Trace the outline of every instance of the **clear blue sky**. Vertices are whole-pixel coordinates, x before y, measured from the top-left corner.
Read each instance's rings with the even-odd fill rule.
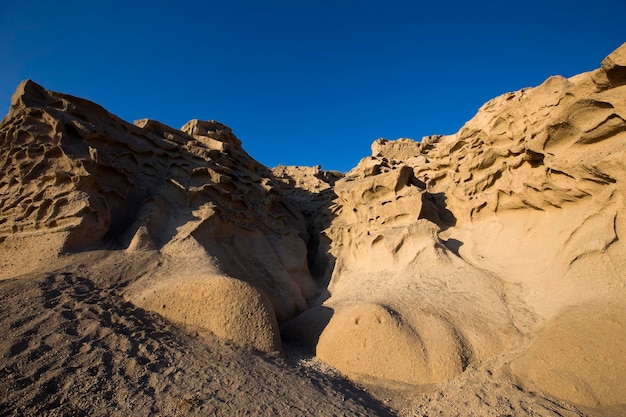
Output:
[[[455,133],[485,101],[502,93],[539,84],[551,74],[568,76],[597,68],[606,55],[626,41],[626,4],[625,0],[492,2],[442,1],[240,1],[126,1],[25,0],[0,2],[0,112],[7,112],[11,94],[22,79],[30,78],[48,88],[93,100],[127,121],[148,117],[178,128],[191,118],[215,119],[230,126],[251,155],[269,167],[279,164],[322,165],[324,169],[348,170],[370,152],[370,143],[379,137],[420,139],[423,135]]]

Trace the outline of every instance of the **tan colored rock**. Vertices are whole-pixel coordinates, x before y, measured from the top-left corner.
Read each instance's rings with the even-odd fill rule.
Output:
[[[528,327],[533,321],[532,315],[516,322],[512,320],[507,300],[517,298],[516,290],[492,275],[473,267],[456,256],[437,236],[438,226],[423,218],[403,226],[372,228],[371,238],[365,232],[349,242],[346,238],[352,229],[342,229],[340,237],[334,238],[332,249],[338,260],[328,289],[331,295],[322,306],[334,312],[319,337],[319,342],[310,347],[322,359],[354,378],[385,384],[393,381],[414,384],[429,384],[447,381],[459,375],[468,365],[478,363],[516,345],[523,339],[519,329]],[[289,338],[298,340],[305,345],[311,341],[299,337],[299,328],[325,320],[323,316],[317,322],[311,318],[294,319],[285,330]],[[402,341],[389,348],[387,340]],[[384,316],[382,308],[389,312],[384,321],[376,319]],[[364,321],[356,327],[355,321],[362,316]]]
[[[427,384],[447,381],[461,373],[466,365],[466,360],[463,343],[455,333],[455,329],[447,323],[430,314],[422,314],[419,321],[409,321],[396,311],[378,304],[371,304],[366,302],[345,307],[334,314],[325,330],[320,336],[316,352],[319,357],[346,373],[350,377],[367,381],[399,382],[409,384]],[[415,322],[419,327],[415,328]]]
[[[394,140],[389,140],[382,138],[374,141],[371,147],[373,157],[390,159],[402,161],[412,158],[421,154],[422,152],[422,144],[413,140],[405,138]]]
[[[607,76],[611,83],[611,87],[615,87],[626,83],[626,43],[623,43],[618,49],[613,52],[602,61],[602,69],[606,72]]]
[[[71,257],[72,253],[102,249],[125,249],[129,252],[161,251],[176,259],[188,259],[184,251],[171,248],[190,247],[203,266],[193,274],[212,273],[245,281],[265,294],[272,306],[258,314],[275,313],[274,320],[284,320],[304,310],[320,290],[309,272],[307,252],[308,234],[304,217],[293,209],[276,186],[273,174],[249,156],[229,128],[217,122],[189,121],[181,131],[145,118],[130,125],[95,104],[75,97],[49,91],[31,81],[24,81],[18,88],[12,100],[12,105],[0,128],[0,159],[4,161],[0,189],[0,277],[7,278],[51,267],[61,257]],[[150,277],[159,271],[148,274],[131,288],[136,292],[144,291],[141,281],[147,286],[160,285]],[[266,337],[273,340],[277,335],[277,326],[265,326]],[[232,336],[237,343],[247,345],[239,336]],[[129,298],[135,300],[136,296],[129,292]]]
[[[626,391],[626,382],[623,377],[626,370],[626,362],[620,359],[626,357],[626,329],[624,321],[626,310],[624,304],[582,304],[564,310],[549,321],[522,356],[512,362],[511,368],[529,389],[541,390],[571,402],[589,407],[623,404]]]
[[[140,307],[156,312],[175,323],[181,324],[192,330],[208,331],[222,339],[230,341],[237,345],[266,352],[281,350],[281,345],[276,318],[268,298],[250,285],[239,280],[221,276],[188,276],[186,277],[165,277],[158,283],[134,295],[133,300]]]
[[[398,381],[414,384],[438,383],[454,378],[469,367],[495,361],[504,368],[510,365],[521,384],[578,404],[596,407],[624,407],[624,388],[620,381],[624,370],[613,362],[623,356],[626,261],[622,235],[626,232],[624,200],[626,175],[626,87],[621,80],[625,45],[606,58],[600,69],[570,78],[551,77],[540,86],[506,94],[490,101],[455,135],[425,137],[422,142],[377,140],[372,146],[372,154],[336,183],[332,220],[323,233],[330,239],[330,254],[336,260],[328,288],[329,297],[318,308],[333,312],[332,316],[305,315],[283,326],[285,335],[313,348],[318,356],[354,378]],[[301,337],[306,326],[323,329],[318,338]]]
[[[216,121],[203,121],[195,119],[186,123],[180,130],[192,136],[208,147],[224,153],[228,148],[228,146],[232,146],[236,148],[241,148],[241,141],[233,134],[231,129],[224,125]]]
[[[312,167],[290,166],[279,166],[272,168],[272,173],[276,180],[276,186],[280,188],[286,200],[303,215],[306,221],[309,238],[307,243],[308,259],[308,269],[319,284],[320,288],[325,288],[328,284],[328,280],[334,267],[334,259],[329,254],[330,239],[321,232],[329,226],[334,214],[330,209],[332,200],[336,197],[334,186],[338,180],[342,178],[343,174],[336,171],[325,171],[319,166]]]
[[[308,347],[318,358],[370,386],[427,392],[431,401],[453,392],[446,414],[458,414],[460,405],[478,401],[492,413],[509,414],[581,415],[577,406],[593,415],[619,415],[626,407],[623,378],[626,319],[626,163],[625,45],[606,57],[599,69],[569,78],[553,76],[537,87],[506,94],[489,101],[454,135],[374,142],[371,154],[345,175],[312,167],[263,167],[246,153],[230,129],[218,122],[191,120],[180,131],[146,118],[130,125],[87,100],[48,91],[30,81],[20,84],[0,128],[0,278],[38,279],[31,292],[45,308],[73,320],[70,301],[83,301],[95,289],[156,312],[179,326],[213,334],[244,347],[267,351],[279,350],[278,322],[285,338]],[[19,327],[27,339],[31,317],[24,316],[5,328]],[[5,347],[5,357],[28,347],[24,342]],[[61,297],[48,285],[65,286]],[[19,293],[19,280],[12,280],[11,292]]]
[[[391,383],[426,384],[443,382],[458,376],[470,363],[477,362],[497,353],[519,341],[520,334],[511,321],[502,295],[504,283],[464,263],[446,247],[436,233],[450,221],[437,196],[428,193],[423,182],[416,179],[412,168],[397,160],[372,157],[364,160],[335,185],[336,200],[331,208],[334,216],[324,233],[331,241],[330,252],[336,260],[328,288],[330,295],[317,314],[304,314],[288,323],[283,330],[285,336],[310,347],[320,358],[354,378],[385,384]],[[304,330],[308,327],[314,329],[324,328],[318,337],[310,338]],[[451,296],[443,288],[455,288],[455,296]],[[323,312],[332,311],[330,318]],[[388,340],[396,341],[390,347]]]

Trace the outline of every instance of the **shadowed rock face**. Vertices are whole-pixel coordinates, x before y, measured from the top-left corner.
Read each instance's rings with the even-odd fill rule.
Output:
[[[320,167],[263,167],[249,156],[229,128],[217,122],[192,120],[178,130],[148,119],[129,124],[89,101],[48,91],[28,80],[19,86],[0,128],[0,277],[7,278],[72,260],[72,253],[106,249],[128,256],[152,254],[157,263],[123,290],[129,301],[191,328],[206,330],[240,345],[265,351],[280,349],[279,323],[284,337],[307,345],[322,359],[353,378],[381,384],[435,384],[452,380],[471,367],[505,368],[518,385],[588,407],[619,406],[624,404],[624,344],[626,284],[625,210],[626,102],[626,44],[605,59],[600,69],[569,78],[552,77],[540,85],[491,99],[456,135],[426,137],[422,141],[378,139],[372,146],[372,154],[345,175],[322,171]],[[596,363],[604,377],[597,378]]]

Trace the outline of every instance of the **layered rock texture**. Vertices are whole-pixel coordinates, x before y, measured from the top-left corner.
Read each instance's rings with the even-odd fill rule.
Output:
[[[285,326],[287,335],[314,346],[319,357],[355,378],[416,384],[437,383],[455,378],[470,366],[479,366],[494,358],[511,371],[522,386],[587,406],[624,404],[626,385],[621,377],[626,371],[626,312],[624,312],[626,265],[626,248],[621,238],[626,232],[626,212],[624,202],[626,143],[626,45],[607,57],[600,69],[568,79],[554,76],[540,86],[503,95],[486,103],[456,135],[425,137],[420,143],[407,139],[375,141],[371,154],[333,186],[337,197],[330,205],[333,217],[323,233],[331,243],[330,252],[335,263],[326,301]],[[319,329],[313,338],[301,329]]]
[[[380,139],[372,144],[372,154],[345,175],[315,167],[264,167],[249,156],[229,128],[215,121],[193,120],[178,130],[152,120],[139,120],[132,126],[87,100],[46,90],[29,80],[19,86],[0,128],[0,278],[26,277],[74,265],[88,252],[108,259],[112,287],[133,305],[154,312],[188,330],[214,335],[240,346],[268,352],[281,350],[281,337],[309,348],[316,356],[355,380],[392,389],[448,383],[477,368],[509,379],[518,389],[569,402],[590,412],[626,413],[626,212],[626,43],[604,60],[600,69],[569,78],[551,77],[540,86],[509,93],[490,101],[455,135],[426,137],[421,141]]]
[[[0,273],[4,278],[42,269],[52,260],[66,254],[102,248],[129,252],[158,251],[162,257],[163,267],[130,286],[127,297],[140,306],[155,310],[174,321],[206,329],[243,344],[266,350],[281,348],[276,321],[291,317],[308,307],[308,301],[318,293],[307,266],[307,231],[303,215],[288,205],[273,183],[271,172],[248,156],[230,129],[216,122],[190,121],[178,131],[153,120],[140,120],[131,125],[86,100],[45,90],[31,81],[25,81],[16,90],[9,113],[2,122],[0,156],[3,174],[0,183]],[[230,323],[226,331],[218,318],[225,315]],[[247,312],[238,311],[244,305]]]

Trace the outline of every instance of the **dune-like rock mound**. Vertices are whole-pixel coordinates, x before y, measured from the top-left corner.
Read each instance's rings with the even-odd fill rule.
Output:
[[[262,293],[243,281],[223,276],[210,277],[203,276],[195,278],[188,277],[184,279],[172,280],[162,279],[159,283],[145,289],[134,297],[136,304],[146,309],[158,312],[172,321],[202,330],[209,330],[216,336],[241,346],[269,352],[277,349],[281,345],[275,316],[271,314],[273,310],[270,302]]]

